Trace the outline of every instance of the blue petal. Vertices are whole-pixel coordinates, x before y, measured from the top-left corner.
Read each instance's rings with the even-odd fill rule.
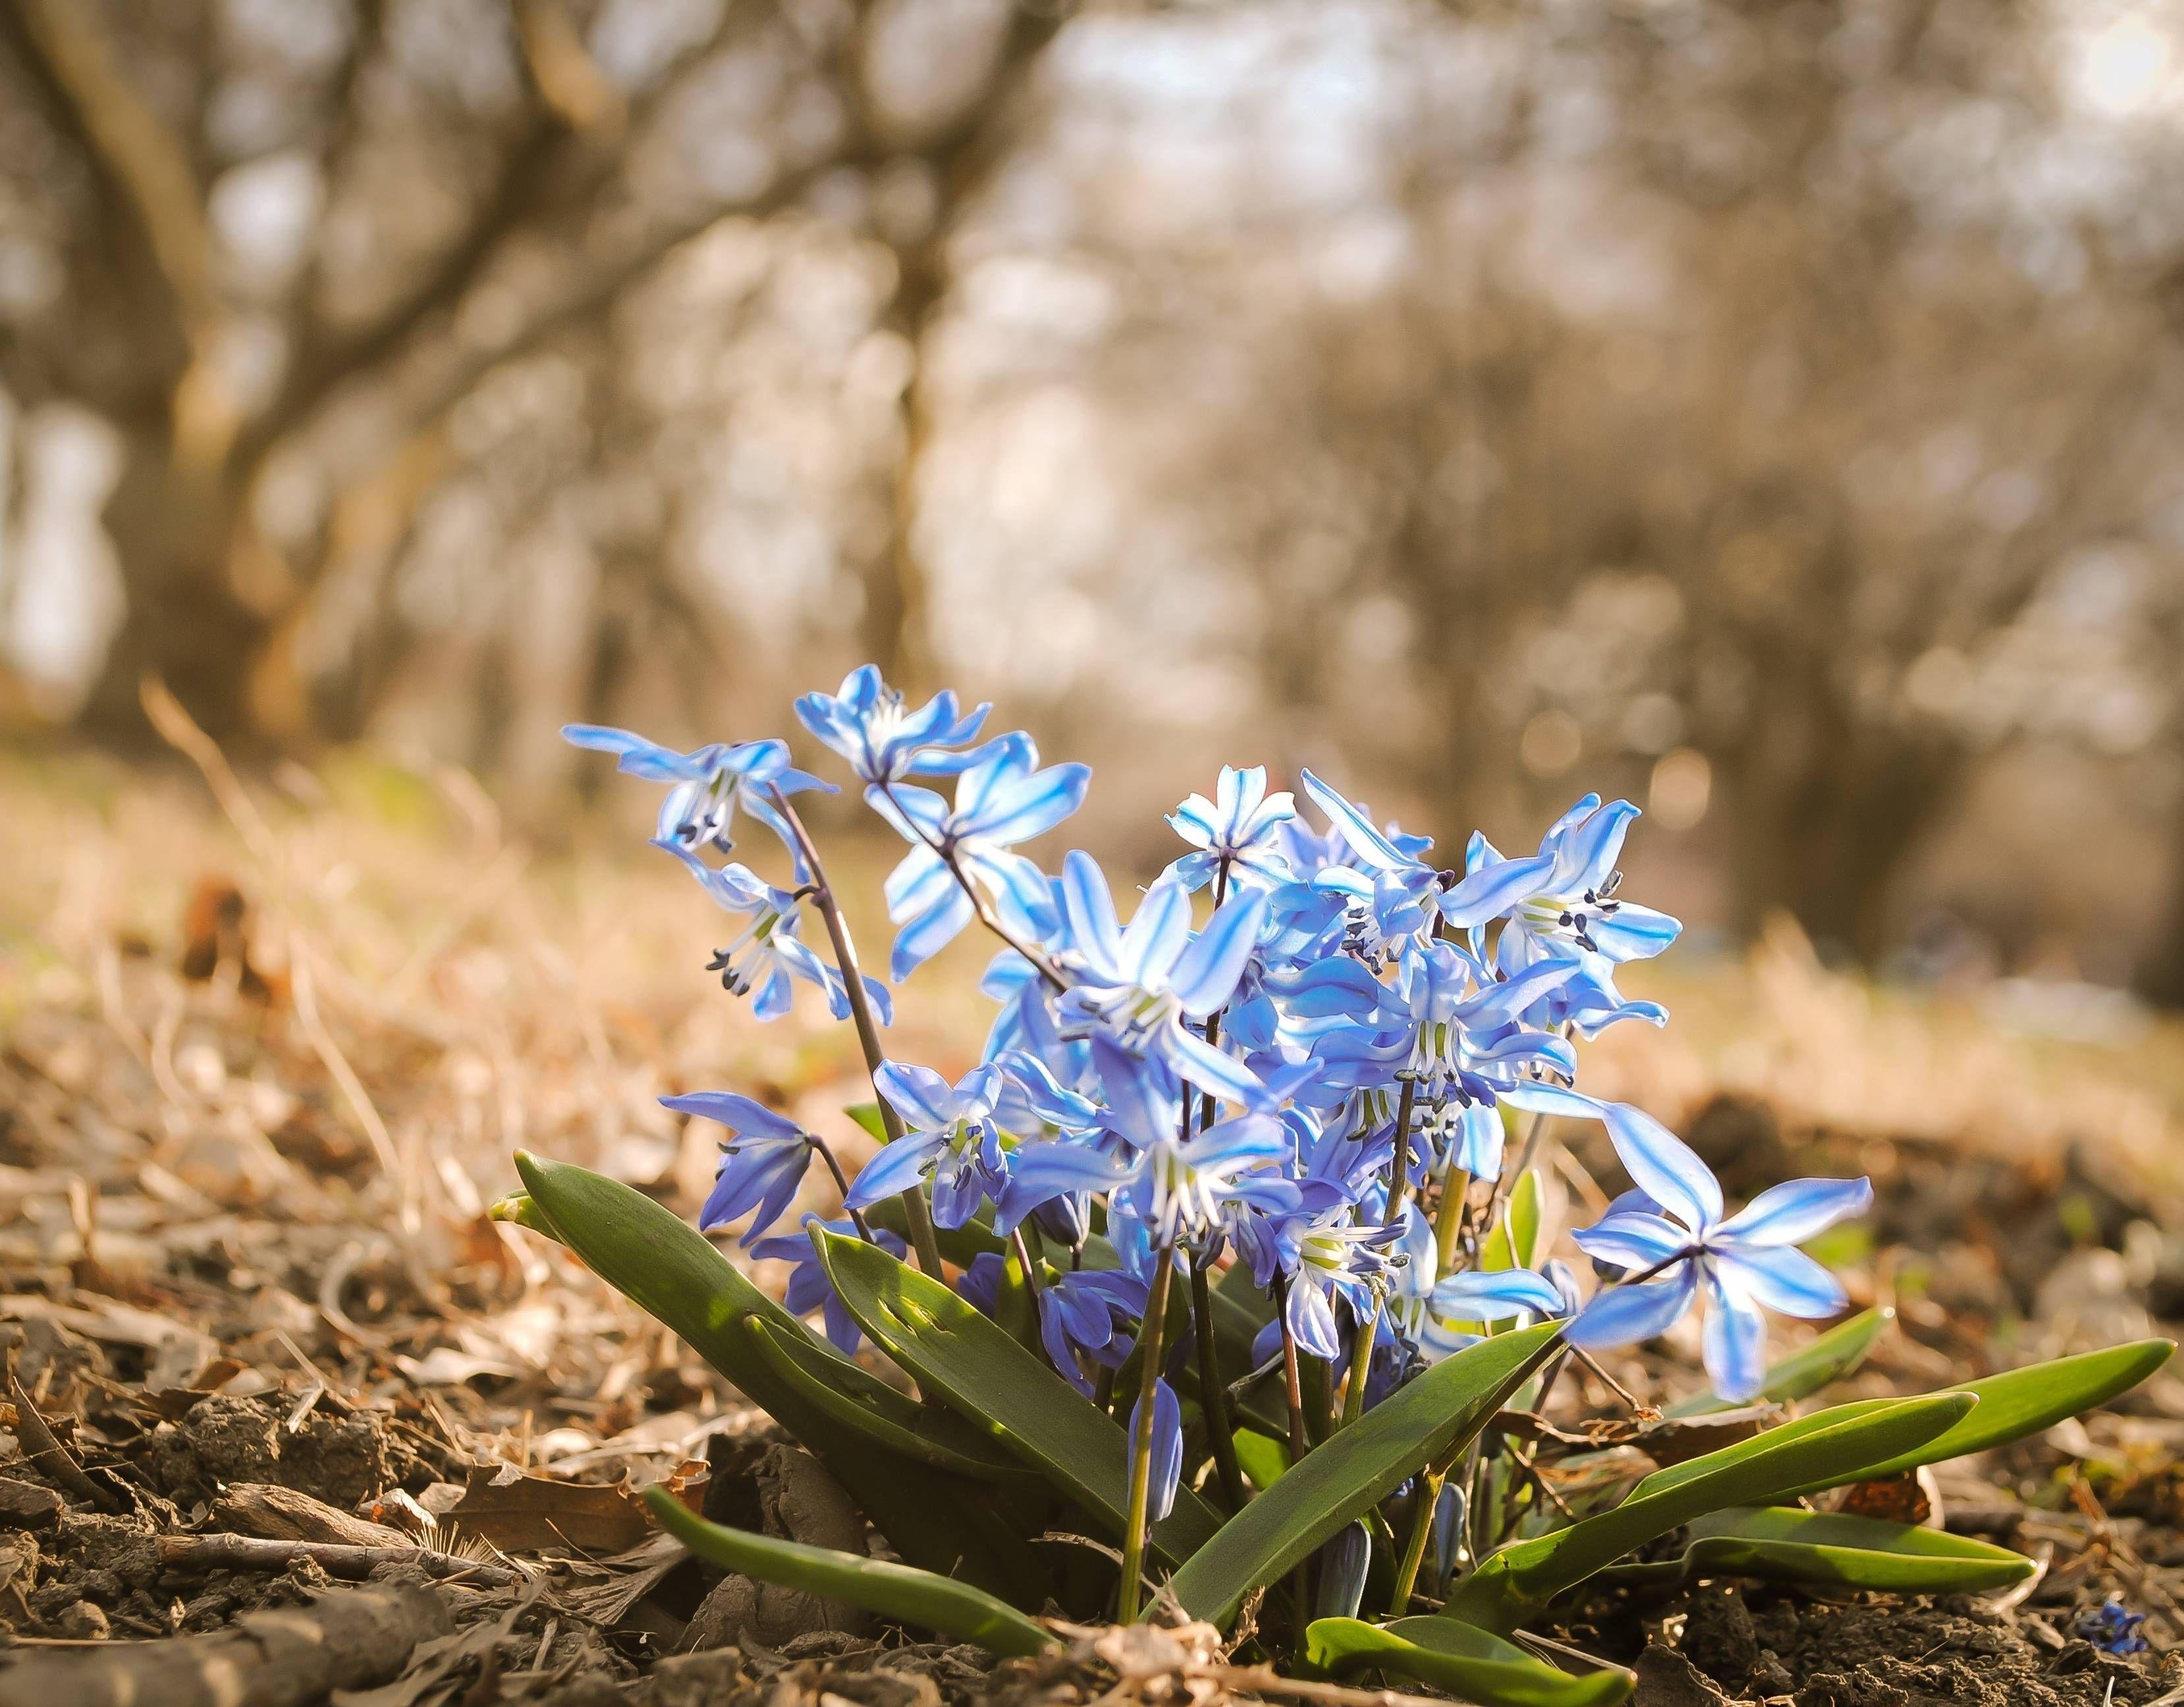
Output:
[[[1475,1103],[1465,1108],[1460,1118],[1460,1136],[1453,1161],[1455,1166],[1477,1179],[1498,1180],[1502,1167],[1507,1131],[1495,1109]]]
[[[960,887],[952,887],[923,914],[904,926],[896,937],[890,959],[890,977],[899,984],[918,966],[960,934],[976,915],[971,897]]]
[[[1435,1313],[1454,1321],[1487,1322],[1501,1321],[1525,1310],[1546,1317],[1560,1314],[1563,1301],[1553,1286],[1541,1276],[1524,1268],[1487,1271],[1470,1271],[1439,1281],[1430,1294]]]
[[[886,1145],[859,1171],[844,1200],[845,1207],[861,1209],[918,1185],[944,1143],[939,1134],[912,1133]]]
[[[1179,883],[1160,881],[1150,887],[1127,929],[1122,934],[1119,966],[1125,981],[1161,988],[1190,941],[1190,905],[1188,893]]]
[[[1503,915],[1540,892],[1551,869],[1551,862],[1537,857],[1507,860],[1485,866],[1464,877],[1441,896],[1439,904],[1443,920],[1459,929],[1484,923]]]
[[[1847,1305],[1847,1294],[1838,1279],[1813,1258],[1793,1248],[1720,1249],[1711,1254],[1728,1284],[1739,1289],[1758,1304],[1785,1315],[1802,1319],[1823,1319],[1837,1314]]]
[[[1301,773],[1301,784],[1312,800],[1326,813],[1335,830],[1366,865],[1378,870],[1401,870],[1416,867],[1420,862],[1401,853],[1356,806],[1306,769]]]
[[[1164,1035],[1165,1051],[1170,1064],[1180,1076],[1219,1098],[1255,1108],[1265,1106],[1272,1100],[1262,1081],[1246,1065],[1181,1027],[1170,1026]]]
[[[1631,1179],[1672,1215],[1696,1232],[1708,1231],[1719,1220],[1724,1205],[1719,1182],[1702,1160],[1679,1138],[1652,1117],[1627,1104],[1606,1104],[1602,1114],[1610,1137]]]
[[[1872,1204],[1872,1190],[1868,1178],[1852,1179],[1803,1179],[1781,1183],[1763,1192],[1742,1210],[1720,1225],[1715,1237],[1724,1243],[1739,1246],[1789,1246],[1803,1243],[1838,1221],[1864,1213]]]
[[[1253,891],[1232,896],[1215,913],[1175,964],[1168,984],[1193,1018],[1205,1019],[1227,1002],[1250,959],[1267,915],[1267,902],[1263,892]]]
[[[1293,1279],[1289,1290],[1285,1315],[1292,1334],[1300,1349],[1326,1360],[1339,1357],[1341,1348],[1331,1305],[1321,1289],[1300,1279]]]
[[[1551,892],[1568,897],[1599,890],[1614,868],[1630,822],[1641,814],[1638,808],[1626,800],[1616,800],[1594,812],[1558,837]]]
[[[1612,962],[1620,963],[1656,956],[1674,942],[1683,928],[1680,921],[1671,915],[1633,904],[1621,904],[1614,913],[1591,918],[1587,929],[1599,952]]]
[[[1611,1212],[1592,1227],[1573,1232],[1572,1240],[1589,1255],[1634,1271],[1647,1269],[1690,1246],[1690,1235],[1674,1224],[1652,1214]]]
[[[1710,1273],[1708,1277],[1708,1311],[1702,1338],[1702,1359],[1716,1393],[1724,1398],[1741,1403],[1758,1397],[1765,1382],[1765,1321],[1759,1309],[1734,1282],[1724,1284],[1721,1277]]]
[[[1073,815],[1082,804],[1091,777],[1090,767],[1083,764],[1067,764],[1056,766],[1000,787],[959,826],[962,835],[1007,845],[1034,839]]]
[[[1688,1309],[1696,1293],[1696,1280],[1692,1264],[1685,1263],[1668,1277],[1653,1282],[1602,1288],[1565,1326],[1563,1336],[1571,1343],[1588,1350],[1622,1346],[1652,1339],[1668,1331]]]
[[[710,1092],[660,1098],[662,1106],[685,1115],[715,1121],[738,1133],[778,1140],[802,1140],[804,1132],[795,1122],[752,1098],[737,1093]]]
[[[1061,885],[1067,921],[1076,945],[1101,972],[1119,971],[1121,936],[1109,882],[1093,857],[1079,850],[1072,850],[1065,858]]]
[[[973,850],[962,856],[967,870],[980,881],[992,896],[1003,924],[1012,934],[1041,942],[1051,936],[1059,922],[1050,881],[1035,864],[1020,854],[988,850]]]
[[[949,891],[957,887],[953,873],[935,850],[921,844],[911,848],[889,874],[883,886],[891,922],[900,924],[928,912],[944,899]]]
[[[957,1099],[954,1090],[939,1073],[922,1065],[883,1060],[872,1075],[876,1089],[914,1131],[944,1132],[951,1129],[959,1117]]]
[[[1178,1398],[1164,1379],[1156,1380],[1150,1439],[1149,1520],[1154,1523],[1166,1519],[1172,1509],[1182,1469],[1181,1413]],[[1134,1441],[1143,1401],[1142,1393],[1132,1411],[1131,1439]]]

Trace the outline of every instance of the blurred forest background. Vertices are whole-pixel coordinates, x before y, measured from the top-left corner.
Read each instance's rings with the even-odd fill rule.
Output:
[[[1654,815],[1632,845],[1640,892],[1733,941],[1787,910],[1825,952],[1917,978],[2084,980],[2184,1002],[2184,3],[2148,0],[0,0],[0,731],[23,746],[151,750],[137,686],[153,670],[231,751],[309,755],[345,742],[466,767],[538,826],[599,776],[554,732],[578,716],[690,742],[787,731],[786,697],[871,657],[913,689],[952,684],[1101,772],[1078,839],[1154,864],[1173,851],[1156,815],[1227,760],[1322,767],[1411,828],[1520,842],[1585,787],[1630,794]]]

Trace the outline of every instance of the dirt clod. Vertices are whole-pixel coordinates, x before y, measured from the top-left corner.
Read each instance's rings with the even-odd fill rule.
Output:
[[[283,1411],[263,1399],[214,1395],[195,1404],[178,1424],[160,1427],[152,1440],[150,1472],[163,1491],[180,1502],[212,1500],[227,1482],[269,1483],[296,1489],[344,1510],[411,1477],[421,1467],[411,1453],[393,1438],[383,1419],[366,1412],[336,1418],[312,1410],[291,1431]]]

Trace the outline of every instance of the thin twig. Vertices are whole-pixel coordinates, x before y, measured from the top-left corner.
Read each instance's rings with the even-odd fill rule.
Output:
[[[20,1382],[11,1374],[7,1387],[16,1413],[16,1432],[25,1451],[25,1460],[62,1486],[73,1498],[109,1514],[120,1510],[117,1498],[92,1482],[72,1454],[63,1445]]]
[[[529,1581],[526,1574],[512,1567],[474,1560],[421,1547],[275,1540],[226,1533],[164,1535],[156,1538],[163,1562],[184,1569],[284,1571],[300,1561],[311,1560],[332,1576],[362,1581],[378,1565],[393,1563],[414,1565],[438,1580],[465,1579],[489,1586],[508,1586]]]

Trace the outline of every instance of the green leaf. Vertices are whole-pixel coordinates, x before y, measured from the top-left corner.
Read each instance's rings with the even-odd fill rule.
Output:
[[[921,1404],[882,1384],[852,1392],[835,1383],[824,1355],[815,1349],[808,1336],[790,1337],[766,1321],[754,1317],[743,1323],[744,1331],[768,1364],[816,1410],[905,1457],[982,1482],[1036,1481],[1038,1474],[996,1448],[989,1439],[948,1410]]]
[[[883,1145],[889,1142],[889,1138],[879,1104],[876,1101],[865,1101],[845,1106],[844,1112],[877,1142]]]
[[[1276,1580],[1351,1521],[1389,1495],[1407,1476],[1470,1440],[1558,1343],[1559,1325],[1543,1324],[1472,1345],[1445,1359],[1311,1453],[1235,1516],[1170,1580],[1169,1589],[1190,1615],[1224,1626],[1251,1590]]]
[[[1652,1474],[1640,1483],[1619,1505],[1551,1534],[1511,1544],[1491,1555],[1456,1587],[1444,1614],[1506,1635],[1557,1595],[1577,1585],[1636,1548],[1713,1510],[1778,1500],[1799,1484],[1855,1479],[1870,1466],[1942,1435],[1979,1402],[1969,1394],[1957,1393],[1897,1401],[1869,1401],[1835,1408]]]
[[[1031,1466],[1120,1537],[1128,1498],[1128,1438],[1123,1427],[1080,1395],[1034,1354],[951,1291],[875,1247],[815,1226],[811,1235],[836,1292],[869,1336],[918,1382]],[[1149,1532],[1154,1551],[1173,1563],[1185,1558],[1214,1535],[1217,1515],[1191,1489],[1181,1488],[1169,1516]]]
[[[1977,1408],[1943,1435],[1916,1445],[1888,1460],[1783,1491],[1780,1498],[1816,1492],[1856,1480],[1875,1479],[2014,1442],[2105,1402],[2139,1384],[2163,1365],[2176,1348],[2174,1341],[2149,1339],[2014,1370],[1942,1390],[1943,1394],[1969,1394],[1977,1398]]]
[[[1808,1396],[1856,1371],[1896,1318],[1892,1308],[1876,1307],[1845,1320],[1768,1370],[1758,1398],[1774,1404],[1788,1404]],[[1671,1418],[1684,1418],[1736,1408],[1736,1404],[1709,1393],[1678,1404],[1664,1413]]]
[[[1790,1507],[1731,1508],[1696,1519],[1690,1527],[1690,1541],[1680,1558],[1632,1566],[1612,1567],[1602,1578],[1624,1583],[1669,1582],[1719,1576],[1736,1576],[1815,1586],[1912,1593],[1977,1593],[1999,1588],[2022,1580],[2034,1571],[2032,1560],[1989,1543],[1932,1529],[1841,1514],[1814,1512]]]
[[[1483,1271],[1531,1267],[1538,1253],[1542,1221],[1540,1190],[1536,1170],[1527,1170],[1508,1196],[1502,1218],[1481,1245],[1478,1265]]]
[[[517,1152],[515,1161],[530,1200],[575,1254],[616,1289],[663,1322],[822,1461],[905,1560],[1039,1604],[1048,1584],[1045,1570],[1027,1543],[983,1506],[978,1487],[876,1448],[869,1437],[833,1421],[779,1375],[742,1327],[760,1321],[788,1343],[800,1339],[811,1353],[811,1365],[847,1396],[868,1397],[889,1388],[836,1353],[763,1293],[692,1226],[638,1191],[588,1170]]]
[[[643,1498],[664,1529],[699,1557],[727,1571],[852,1604],[889,1619],[926,1627],[1003,1656],[1032,1655],[1059,1644],[1058,1638],[997,1598],[967,1584],[918,1568],[715,1525],[691,1513],[664,1488],[647,1488]]]
[[[1232,1435],[1240,1465],[1255,1488],[1263,1493],[1289,1470],[1290,1460],[1287,1443],[1250,1428],[1237,1428]]]
[[[1383,1627],[1346,1617],[1317,1620],[1308,1628],[1306,1660],[1323,1671],[1338,1675],[1370,1669],[1410,1677],[1485,1707],[1609,1707],[1628,1697],[1635,1685],[1635,1674],[1612,1665],[1581,1677],[1560,1671],[1502,1638],[1442,1616],[1404,1618]]]

